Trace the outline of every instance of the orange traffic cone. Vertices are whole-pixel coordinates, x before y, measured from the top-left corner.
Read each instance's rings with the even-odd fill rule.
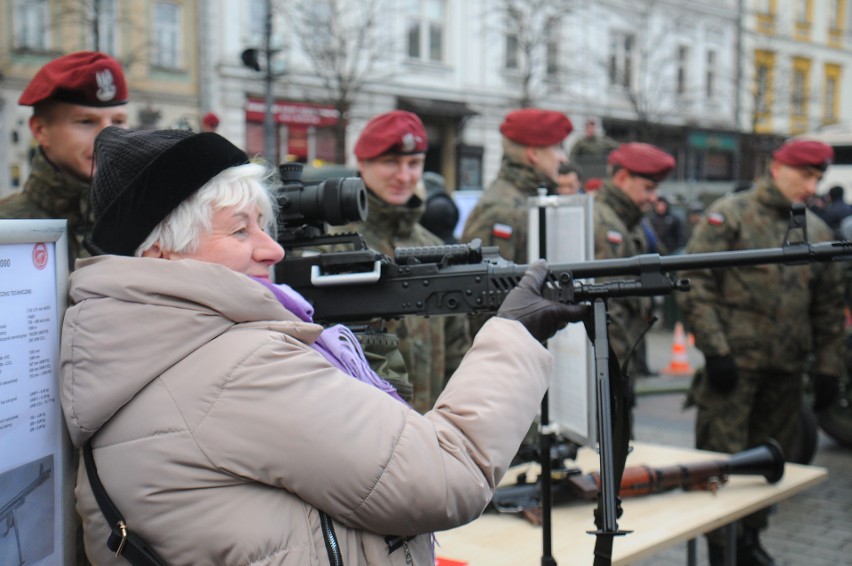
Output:
[[[688,360],[686,350],[686,338],[682,322],[677,322],[675,325],[671,360],[668,366],[661,373],[676,375],[692,375],[694,371]]]

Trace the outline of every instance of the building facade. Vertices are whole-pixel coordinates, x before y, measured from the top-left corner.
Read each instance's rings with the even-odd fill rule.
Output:
[[[561,110],[576,124],[566,149],[582,135],[584,121],[594,119],[615,140],[652,142],[675,154],[679,166],[668,186],[684,195],[713,186],[725,187],[760,170],[769,148],[788,136],[852,118],[852,72],[849,0],[599,0],[287,0],[0,0],[0,135],[0,187],[15,187],[25,175],[29,148],[28,109],[16,106],[17,95],[38,67],[56,54],[99,46],[125,62],[130,82],[133,127],[198,127],[199,116],[211,110],[222,120],[218,131],[249,152],[277,161],[296,160],[311,164],[336,163],[354,166],[353,145],[366,121],[375,114],[401,107],[419,114],[426,125],[430,144],[426,168],[444,174],[450,188],[484,188],[496,174],[502,156],[498,126],[509,110],[525,105]]]
[[[82,50],[99,50],[110,54],[123,64],[130,91],[129,115],[131,128],[197,127],[199,116],[199,59],[196,47],[199,16],[197,0],[152,1],[139,0],[0,0],[0,195],[19,189],[29,173],[30,156],[34,147],[28,124],[33,109],[16,104],[20,94],[41,66],[60,55]]]

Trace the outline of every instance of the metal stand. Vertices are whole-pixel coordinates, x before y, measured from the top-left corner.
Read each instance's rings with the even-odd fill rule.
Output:
[[[617,495],[626,456],[626,445],[619,463],[615,462],[613,447],[613,414],[611,405],[613,398],[610,385],[609,350],[606,301],[598,297],[593,303],[595,336],[593,341],[596,377],[598,439],[600,458],[601,493],[596,514],[597,531],[588,531],[598,537],[595,550],[595,566],[611,564],[612,538],[630,532],[619,530],[617,522],[618,512]],[[552,432],[549,426],[549,398],[546,392],[542,402],[541,409],[539,445],[540,449],[542,520],[542,566],[556,566],[557,562],[552,555],[552,465],[550,451],[552,444]],[[539,229],[539,257],[547,258],[546,208],[540,205],[538,209]],[[539,189],[540,196],[545,196],[547,191]],[[629,439],[620,439],[624,444]]]

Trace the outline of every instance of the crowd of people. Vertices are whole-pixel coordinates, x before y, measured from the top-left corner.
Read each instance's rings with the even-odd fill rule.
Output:
[[[493,316],[405,317],[356,336],[347,327],[314,325],[311,305],[289,287],[271,281],[272,269],[286,253],[274,237],[276,215],[274,167],[257,161],[216,132],[220,119],[211,112],[203,117],[200,131],[127,129],[128,88],[120,63],[102,53],[84,52],[60,57],[44,66],[26,88],[18,103],[34,107],[29,127],[38,145],[31,174],[21,192],[0,201],[0,218],[66,218],[69,232],[70,304],[62,329],[61,374],[62,407],[72,442],[82,453],[75,494],[88,558],[99,565],[119,561],[105,543],[118,528],[105,519],[104,490],[125,516],[130,529],[169,563],[338,564],[434,564],[434,533],[475,519],[484,509],[535,418],[550,378],[552,358],[543,343],[569,323],[588,322],[588,306],[559,304],[541,297],[547,263],[528,256],[527,198],[540,192],[594,197],[594,254],[596,259],[625,258],[645,253],[695,253],[779,246],[784,240],[791,203],[813,203],[816,185],[832,158],[832,149],[821,142],[792,140],[779,147],[755,187],[704,206],[691,203],[685,223],[657,190],[676,167],[675,157],[660,147],[636,141],[619,143],[599,133],[594,119],[569,154],[563,145],[573,130],[571,118],[558,111],[527,107],[508,112],[499,128],[503,151],[499,171],[465,220],[460,240],[454,236],[459,214],[442,175],[424,170],[429,135],[418,115],[397,109],[372,117],[361,132],[352,152],[369,201],[367,219],[331,231],[361,233],[369,247],[392,257],[394,248],[481,240],[517,264],[530,264],[525,276]],[[697,405],[696,448],[735,453],[773,438],[791,452],[804,370],[812,376],[815,410],[822,411],[836,400],[844,353],[842,274],[838,266],[822,264],[690,271],[693,291],[680,295],[679,306],[707,361],[691,392]],[[610,345],[632,377],[648,371],[641,339],[651,320],[651,301],[640,296],[610,300]],[[765,509],[741,521],[736,558],[739,564],[774,564],[758,535],[768,524]],[[832,240],[852,209],[834,188],[828,204],[807,214],[811,241]],[[721,534],[709,533],[710,564],[724,564]],[[607,175],[585,179],[582,160],[604,159]]]

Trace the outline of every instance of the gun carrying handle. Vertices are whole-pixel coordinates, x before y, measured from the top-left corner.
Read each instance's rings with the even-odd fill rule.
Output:
[[[311,266],[311,284],[317,287],[351,284],[370,284],[375,283],[380,279],[381,273],[381,260],[375,260],[373,271],[354,273],[324,275],[320,273],[320,268],[316,265]]]

